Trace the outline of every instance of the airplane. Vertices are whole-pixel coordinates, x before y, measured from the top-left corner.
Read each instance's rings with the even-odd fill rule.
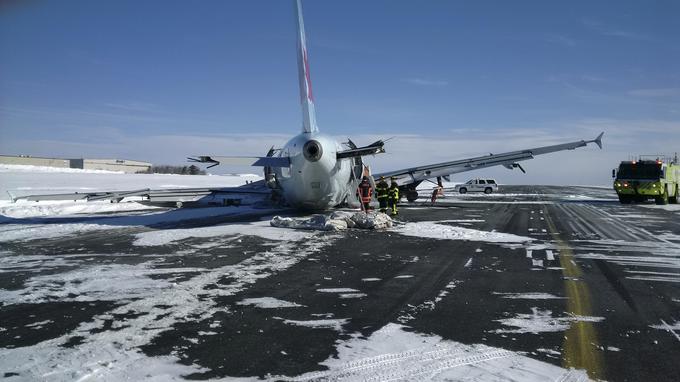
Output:
[[[211,163],[210,167],[221,164],[248,164],[254,166],[263,166],[268,185],[281,194],[289,205],[304,209],[322,210],[342,204],[350,199],[356,190],[363,173],[363,156],[385,153],[384,142],[380,140],[363,147],[358,147],[350,140],[343,145],[327,135],[321,133],[317,125],[302,10],[301,0],[296,0],[297,32],[297,55],[300,97],[303,120],[301,133],[293,137],[279,150],[271,149],[265,157],[231,157],[206,155],[188,159],[195,162]],[[499,165],[512,169],[517,168],[524,172],[518,161],[531,159],[536,155],[565,150],[571,150],[594,142],[602,149],[602,133],[592,140],[586,140],[471,158],[404,169],[377,174],[373,177],[393,178],[399,186],[401,195],[405,195],[410,202],[418,198],[416,187],[423,181],[435,178],[441,183],[441,178],[447,179],[451,174]]]
[[[324,210],[356,201],[355,192],[363,176],[368,175],[368,167],[364,165],[363,157],[385,153],[385,143],[382,139],[360,148],[351,140],[341,143],[330,136],[322,134],[317,125],[301,0],[295,0],[297,23],[297,55],[300,98],[302,109],[302,131],[290,139],[282,148],[276,149],[272,147],[265,156],[243,157],[205,155],[187,158],[192,162],[207,163],[211,167],[222,164],[263,166],[264,180],[237,187],[209,189],[181,189],[120,191],[47,195],[31,195],[12,199],[41,200],[109,200],[118,202],[128,197],[141,197],[151,204],[173,203],[178,207],[199,200],[214,200],[219,197],[226,204],[238,204],[238,199],[228,199],[230,194],[273,196],[283,204],[305,210]],[[573,150],[593,142],[602,148],[602,133],[592,140],[582,140],[560,144],[476,157],[420,166],[376,174],[372,176],[391,178],[399,185],[401,195],[405,195],[408,201],[414,201],[419,197],[416,188],[421,182],[436,178],[441,185],[441,178],[447,179],[452,174],[500,165],[510,169],[518,168],[525,172],[518,162],[531,159],[538,155],[565,150]]]

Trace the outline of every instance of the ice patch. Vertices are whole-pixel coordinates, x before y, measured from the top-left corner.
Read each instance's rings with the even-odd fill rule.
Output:
[[[544,353],[555,356],[560,356],[561,354],[560,352],[552,349],[538,348],[536,351]]]
[[[264,297],[260,298],[250,298],[237,302],[237,305],[250,305],[254,306],[258,308],[266,309],[287,308],[305,307],[305,305],[295,303],[277,299],[272,297]]]
[[[500,298],[511,299],[530,299],[534,300],[553,299],[566,299],[566,297],[561,297],[557,296],[547,293],[536,292],[524,293],[508,293],[492,292],[491,294],[503,296]]]
[[[273,317],[276,319],[283,320],[284,324],[311,328],[316,329],[331,329],[339,332],[343,332],[343,326],[349,322],[349,319],[334,319],[312,320],[292,320],[284,319],[280,317]]]
[[[459,381],[463,380],[476,381],[499,380],[512,381],[573,380],[588,380],[586,372],[572,369],[565,369],[524,356],[518,353],[479,344],[475,345],[468,345],[445,340],[438,336],[421,334],[404,330],[404,326],[390,323],[366,338],[355,332],[350,339],[339,342],[337,346],[337,355],[333,355],[320,364],[330,369],[326,371],[308,373],[292,378],[297,381],[326,380],[350,380],[354,381],[367,380],[385,381],[390,380],[430,380],[443,381],[448,380]]]
[[[525,243],[533,241],[533,238],[519,236],[517,235],[490,231],[482,231],[468,228],[438,224],[434,222],[417,222],[413,223],[408,223],[396,227],[392,230],[402,235],[426,238],[474,241],[509,243]]]
[[[365,293],[342,293],[344,294],[339,294],[339,298],[344,299],[354,299],[366,297],[368,295]]]
[[[325,293],[350,293],[359,292],[361,291],[351,288],[321,288],[323,289],[319,289],[315,290],[318,292]]]

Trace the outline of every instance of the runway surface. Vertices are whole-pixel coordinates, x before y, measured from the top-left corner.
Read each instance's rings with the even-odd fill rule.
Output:
[[[7,219],[0,227],[0,376],[12,380],[220,379],[233,377],[302,380],[435,380],[473,378],[480,380],[680,380],[680,208],[619,204],[611,190],[583,187],[506,186],[496,195],[449,195],[432,206],[425,202],[402,205],[394,228],[382,231],[352,230],[337,232],[296,231],[268,226],[268,218],[283,211],[253,210],[245,214],[158,223],[146,213],[62,218]]]

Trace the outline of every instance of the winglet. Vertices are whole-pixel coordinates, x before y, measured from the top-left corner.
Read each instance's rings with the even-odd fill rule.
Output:
[[[587,142],[593,142],[597,144],[600,149],[602,149],[602,140],[601,140],[604,133],[605,132],[602,132],[593,140]]]
[[[314,99],[312,90],[311,77],[309,66],[302,10],[301,0],[296,0],[296,6],[298,33],[297,40],[298,52],[297,56],[298,62],[298,71],[300,92],[300,96],[303,118],[303,132],[308,133],[315,133],[319,131],[316,122]]]

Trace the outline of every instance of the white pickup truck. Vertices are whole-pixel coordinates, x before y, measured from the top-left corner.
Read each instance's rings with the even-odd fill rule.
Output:
[[[472,179],[465,183],[457,186],[458,192],[462,194],[469,192],[483,192],[486,194],[490,194],[498,191],[498,186],[495,180],[491,179]]]

